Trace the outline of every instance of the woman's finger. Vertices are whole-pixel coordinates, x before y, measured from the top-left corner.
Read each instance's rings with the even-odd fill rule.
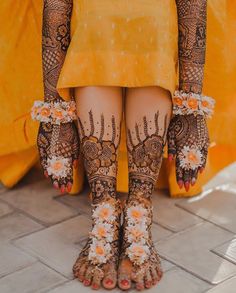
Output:
[[[184,175],[183,170],[180,166],[180,162],[178,157],[177,156],[176,163],[176,176],[177,184],[179,185],[180,189],[182,188],[184,184],[184,180],[183,175]]]
[[[184,170],[183,172],[184,186],[186,191],[188,192],[190,187],[191,179],[191,170]]]

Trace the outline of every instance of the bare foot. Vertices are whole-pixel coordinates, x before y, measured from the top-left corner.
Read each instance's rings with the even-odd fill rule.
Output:
[[[119,242],[120,220],[120,202],[117,200],[111,199],[108,201],[104,201],[93,206],[93,214],[92,212],[93,223],[89,238],[85,246],[80,253],[73,267],[73,275],[77,278],[86,286],[90,286],[94,289],[98,289],[102,286],[107,289],[112,289],[116,287],[117,281],[117,270],[119,254]]]
[[[142,202],[135,201],[127,202],[124,213],[123,236],[123,241],[122,245],[118,271],[118,285],[120,289],[127,290],[131,288],[132,282],[134,282],[137,290],[141,290],[145,288],[149,288],[158,283],[163,274],[161,266],[160,258],[154,246],[151,233],[152,215],[152,209],[150,203],[143,198]]]

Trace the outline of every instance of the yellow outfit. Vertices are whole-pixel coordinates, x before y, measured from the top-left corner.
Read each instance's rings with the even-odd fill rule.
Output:
[[[159,85],[173,92],[177,83],[177,21],[175,0],[138,0],[138,5],[134,5],[135,1],[79,0],[74,3],[71,27],[72,31],[72,39],[57,86],[64,99],[68,100],[74,92],[69,89],[81,85],[117,85],[124,86]],[[28,0],[22,1],[9,0],[0,2],[0,18],[2,22],[0,37],[0,97],[1,101],[0,118],[1,141],[0,146],[0,179],[6,187],[12,187],[38,160],[36,141],[38,123],[32,121],[29,112],[34,100],[43,99],[43,90],[41,56],[41,38],[42,0],[32,1]],[[201,191],[202,186],[221,169],[236,160],[236,118],[235,114],[236,102],[236,59],[235,55],[236,47],[236,4],[229,0],[208,0],[208,11],[207,49],[204,86],[204,93],[215,98],[216,102],[215,114],[209,122],[210,137],[212,142],[209,152],[206,170],[200,177],[194,187],[188,192],[179,189],[175,177],[175,169],[174,162],[170,164],[164,159],[157,187],[169,188],[171,197],[195,195]],[[125,129],[123,123],[121,142],[118,163],[118,178],[117,187],[118,191],[127,192],[128,188],[128,182],[127,155],[125,141]],[[72,193],[80,192],[83,186],[84,172],[82,159],[74,176],[75,182]]]
[[[177,55],[178,45],[177,16],[175,0],[147,0],[143,1],[111,0],[82,0],[80,1],[74,1],[71,28],[72,38],[60,76],[58,81],[57,88],[62,97],[67,100],[70,99],[70,87],[89,85],[100,85],[133,87],[149,85],[158,85],[174,92],[176,85]]]

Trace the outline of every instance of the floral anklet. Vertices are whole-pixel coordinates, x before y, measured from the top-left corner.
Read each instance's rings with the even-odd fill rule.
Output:
[[[125,234],[127,238],[127,242],[129,246],[126,249],[125,253],[134,264],[139,266],[143,264],[150,256],[151,252],[149,246],[149,241],[150,243],[148,228],[151,223],[151,216],[153,208],[149,207],[150,208],[144,208],[142,204],[137,204],[127,208],[126,214],[127,220],[127,225],[125,228]]]
[[[173,114],[178,115],[183,115],[194,114],[195,116],[199,114],[203,115],[207,118],[209,118],[212,116],[214,109],[215,101],[213,98],[199,94],[191,93],[193,92],[187,93],[181,90],[177,90],[174,92],[173,101]]]
[[[112,252],[112,243],[117,240],[115,237],[114,227],[121,212],[121,208],[120,201],[117,199],[115,203],[105,202],[99,204],[93,205],[92,219],[94,220],[94,225],[90,234],[91,241],[90,246],[88,257],[89,261],[95,266],[94,270],[98,270],[101,272],[100,266],[108,262],[113,255]]]

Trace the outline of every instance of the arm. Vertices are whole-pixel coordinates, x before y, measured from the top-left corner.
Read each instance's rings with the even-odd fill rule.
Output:
[[[56,89],[56,85],[58,80],[61,69],[63,65],[67,50],[69,46],[70,40],[70,22],[72,10],[72,0],[44,0],[43,15],[42,40],[42,50],[43,72],[44,93],[44,97],[45,101],[52,101],[61,99],[58,94]]]
[[[178,15],[178,23],[179,39],[178,43],[179,49],[179,88],[187,92],[192,92],[196,93],[201,94],[202,90],[204,71],[205,58],[206,44],[206,33],[207,11],[207,0],[176,0],[177,9]]]
[[[45,176],[50,178],[55,188],[60,188],[61,192],[70,191],[73,181],[73,168],[77,163],[79,152],[79,139],[77,129],[73,120],[76,120],[75,109],[75,105],[73,101],[67,102],[60,97],[56,89],[57,83],[70,41],[70,22],[72,10],[72,0],[44,0],[43,15],[42,40],[42,56],[43,74],[44,96],[44,101],[36,101],[31,113],[33,119],[39,120],[40,124],[37,139],[37,143],[40,157],[40,161],[44,171]]]
[[[179,187],[185,186],[187,192],[190,186],[195,184],[199,171],[202,172],[205,167],[207,158],[209,143],[209,136],[206,122],[206,118],[212,115],[214,104],[214,99],[202,95],[203,79],[204,73],[206,42],[207,3],[207,0],[176,0],[178,16],[179,42],[179,89],[174,93],[173,102],[173,114],[168,131],[168,149],[169,159],[172,160],[176,155],[176,177]]]

